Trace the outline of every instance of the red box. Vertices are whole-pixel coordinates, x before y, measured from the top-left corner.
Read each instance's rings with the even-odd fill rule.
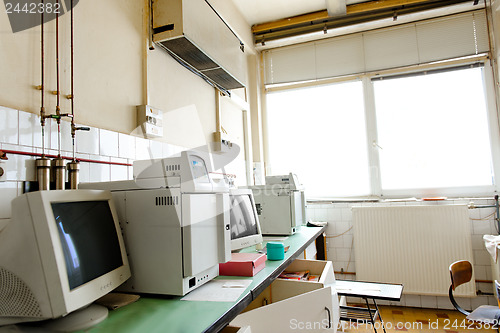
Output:
[[[230,276],[253,276],[263,269],[267,258],[265,254],[255,253],[232,253],[232,259],[225,263],[219,264],[219,275]]]

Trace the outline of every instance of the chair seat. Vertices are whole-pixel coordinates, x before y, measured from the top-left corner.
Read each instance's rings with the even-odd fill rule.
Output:
[[[469,314],[466,318],[471,321],[475,321],[492,324],[497,324],[500,319],[500,309],[498,306],[482,305]]]

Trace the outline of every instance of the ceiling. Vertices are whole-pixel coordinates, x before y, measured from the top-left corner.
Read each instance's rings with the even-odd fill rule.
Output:
[[[281,19],[319,11],[326,10],[326,0],[232,0],[233,2],[251,26],[257,24],[274,21]],[[346,5],[364,2],[368,0],[346,0]]]
[[[484,0],[232,0],[235,5],[252,28],[255,44],[258,49],[272,48],[311,40],[315,40],[353,32],[357,30],[367,30],[435,17],[449,15],[460,12],[477,9],[484,6]],[[339,8],[345,8],[343,12],[330,17],[327,9],[327,1],[332,6],[333,10],[342,3]]]

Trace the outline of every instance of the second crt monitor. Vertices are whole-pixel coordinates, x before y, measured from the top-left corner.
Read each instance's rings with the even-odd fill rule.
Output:
[[[230,189],[230,215],[231,237],[231,250],[238,250],[250,246],[258,244],[262,242],[262,235],[256,209],[252,190],[248,189]]]

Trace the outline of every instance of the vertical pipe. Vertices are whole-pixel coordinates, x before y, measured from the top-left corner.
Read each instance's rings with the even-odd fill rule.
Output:
[[[42,157],[36,160],[35,164],[36,168],[36,172],[39,190],[50,190],[50,160],[45,157],[45,123],[46,115],[45,117],[44,98],[45,91],[44,72],[44,14],[42,10],[41,15],[41,97],[40,120],[41,127],[42,145]],[[42,8],[44,8],[44,0],[41,0]]]
[[[74,90],[74,28],[73,5],[73,0],[71,0],[70,4],[71,8],[70,12],[71,29],[70,27],[71,45],[71,109],[71,126],[72,148],[72,161],[67,164],[68,178],[70,189],[78,189],[80,164],[76,159],[75,143],[76,131],[77,129],[74,120],[74,97],[75,99]]]
[[[56,113],[56,118],[58,130],[58,157],[52,161],[53,163],[54,174],[55,188],[58,190],[65,190],[65,176],[66,166],[63,159],[61,157],[61,123],[60,100],[60,86],[59,53],[59,13],[56,13],[56,75],[57,89],[56,93],[57,98]]]
[[[57,119],[56,117],[58,128],[58,155],[60,158],[61,152],[61,135],[60,120],[61,122],[60,115],[60,84],[59,53],[59,13],[56,13],[56,23],[55,21],[56,27],[56,64],[56,97],[57,101],[56,108],[56,113]]]

